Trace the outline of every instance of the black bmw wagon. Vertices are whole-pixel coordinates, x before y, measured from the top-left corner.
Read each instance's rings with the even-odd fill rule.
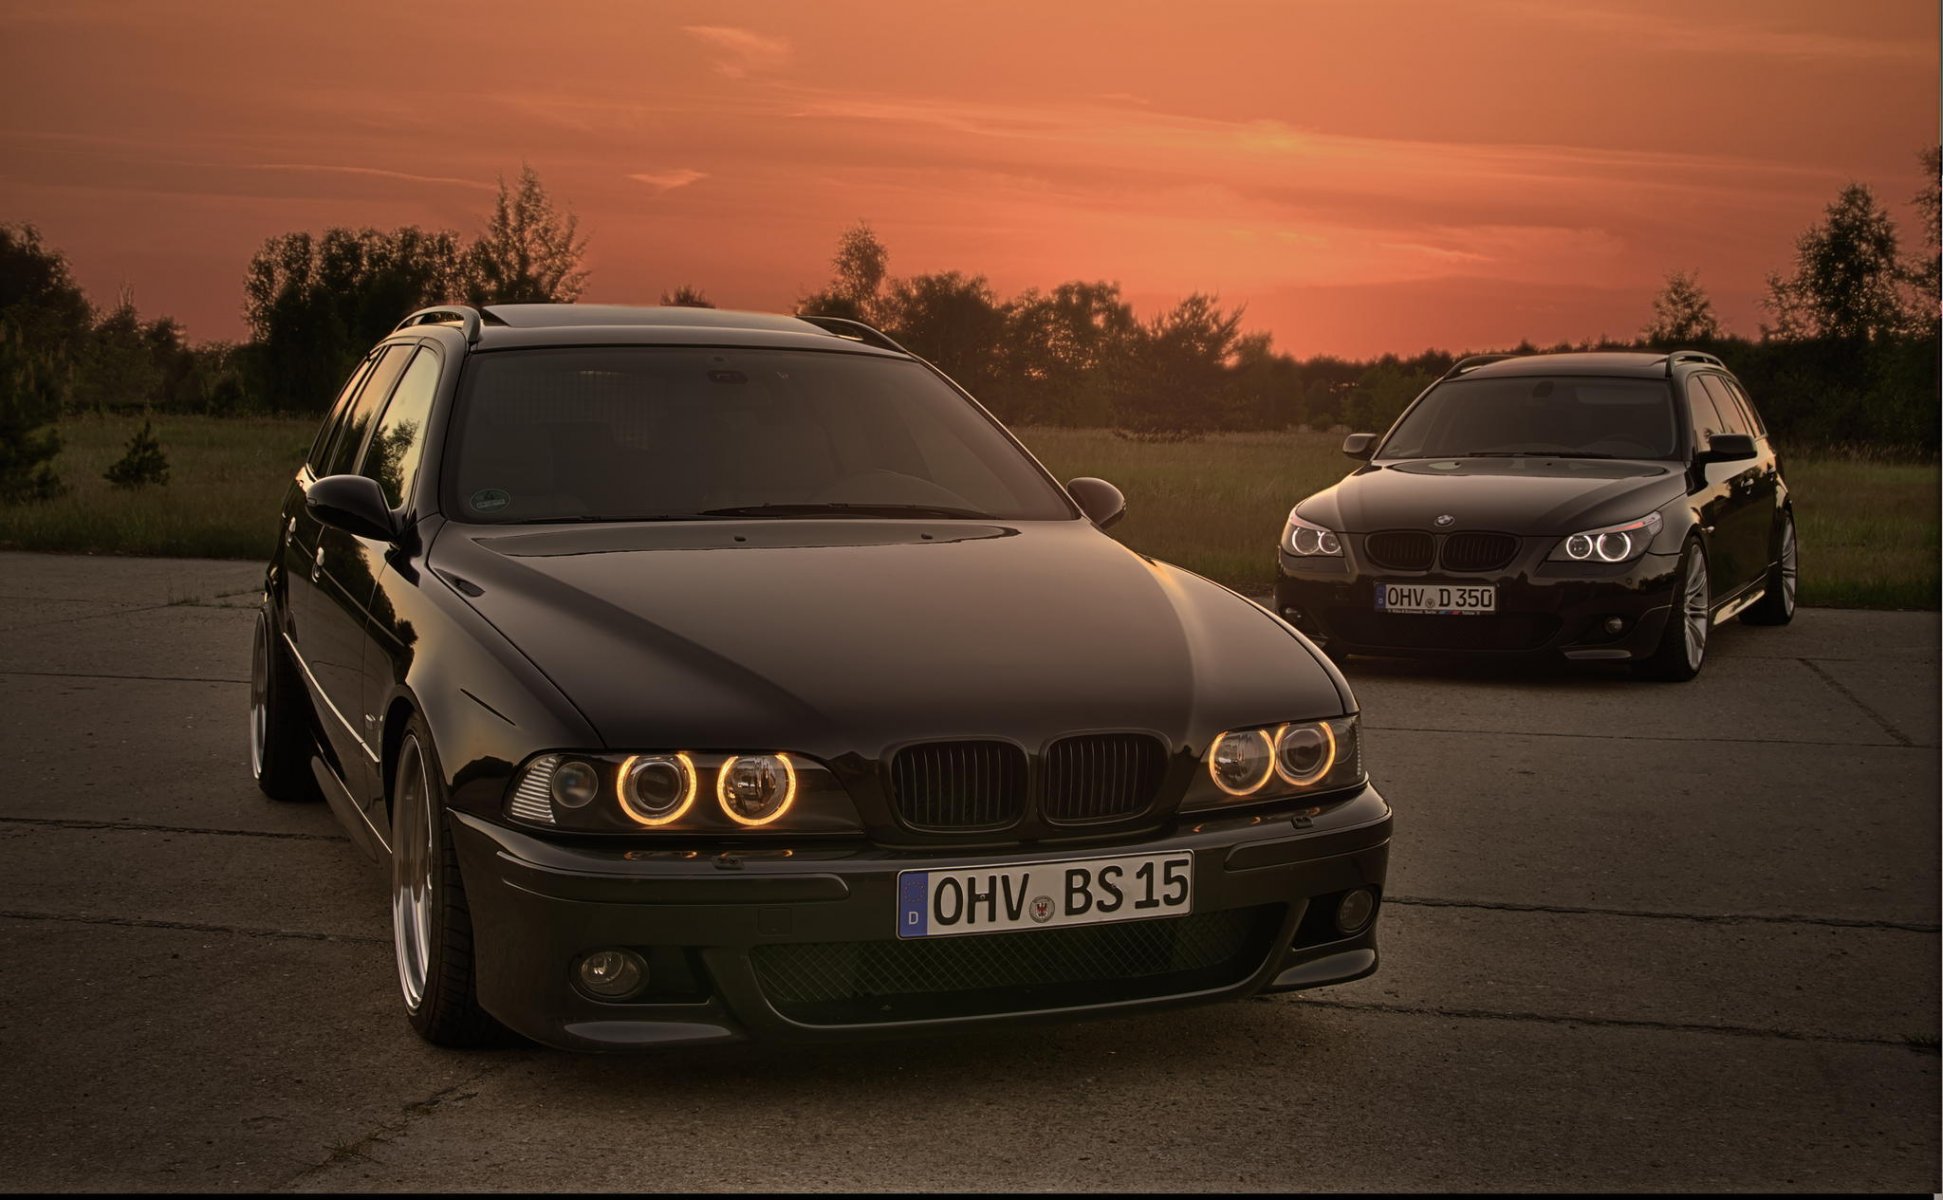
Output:
[[[1195,575],[1133,553],[1101,532],[1125,507],[1119,491],[1094,478],[1059,484],[969,395],[877,331],[846,321],[684,309],[511,305],[415,312],[357,366],[291,484],[255,630],[248,744],[255,778],[271,798],[321,797],[389,877],[398,987],[409,1022],[430,1041],[464,1046],[508,1029],[559,1048],[614,1049],[749,1037],[853,1037],[1131,1010],[1339,983],[1373,972],[1391,810],[1367,781],[1352,691],[1316,647],[1269,610]]]
[[[1365,466],[1294,506],[1281,535],[1276,601],[1280,613],[1333,654],[1561,654],[1570,659],[1625,659],[1646,675],[1684,681],[1701,671],[1711,627],[1734,616],[1755,624],[1786,624],[1794,611],[1799,562],[1794,511],[1779,457],[1745,389],[1717,357],[1696,351],[1479,356],[1463,359],[1415,400],[1385,435],[1351,433],[1342,449]]]

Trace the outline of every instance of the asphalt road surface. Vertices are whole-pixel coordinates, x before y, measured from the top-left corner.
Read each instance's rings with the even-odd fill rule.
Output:
[[[1695,684],[1646,684],[1605,668],[1539,670],[1355,661],[1371,771],[1397,811],[1379,974],[1340,989],[1158,1015],[939,1039],[814,1049],[743,1046],[626,1057],[580,1057],[527,1046],[460,1054],[422,1045],[403,1020],[390,949],[384,879],[337,831],[327,809],[268,803],[246,778],[244,723],[249,625],[260,568],[239,562],[0,556],[0,1185],[10,1189],[1668,1189],[1935,1190],[1939,1187],[1938,616],[1805,609],[1789,629],[1721,628]]]

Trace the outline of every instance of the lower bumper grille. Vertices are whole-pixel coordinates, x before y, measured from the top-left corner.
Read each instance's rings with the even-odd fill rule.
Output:
[[[751,950],[751,962],[766,998],[783,1015],[810,1024],[854,1024],[1034,1010],[1177,994],[1237,984],[1260,967],[1283,920],[1285,905],[1268,905],[1147,921],[930,939],[762,945]]]
[[[1489,616],[1458,616],[1385,613],[1338,607],[1328,613],[1330,635],[1354,645],[1412,650],[1515,652],[1539,649],[1559,632],[1560,620],[1550,614],[1508,614]]]

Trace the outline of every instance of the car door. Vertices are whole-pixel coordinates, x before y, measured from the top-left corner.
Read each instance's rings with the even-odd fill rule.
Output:
[[[295,642],[299,635],[295,614],[300,603],[307,603],[312,585],[309,577],[316,545],[317,522],[309,516],[304,503],[305,487],[319,475],[335,438],[345,422],[349,410],[379,353],[376,349],[360,361],[330,407],[307,456],[294,475],[282,506],[275,555],[279,623],[276,631]]]
[[[1751,523],[1757,531],[1758,552],[1756,556],[1762,572],[1777,559],[1779,551],[1778,539],[1782,497],[1782,469],[1779,450],[1773,443],[1747,392],[1737,379],[1724,376],[1715,378],[1716,383],[1725,386],[1738,403],[1740,415],[1755,439],[1757,455],[1754,465],[1758,473],[1752,485]]]
[[[368,743],[379,750],[384,710],[393,680],[404,676],[416,637],[408,622],[400,620],[400,609],[412,611],[410,600],[399,601],[398,590],[417,586],[417,556],[423,553],[414,537],[406,534],[396,545],[334,532],[333,536],[358,543],[377,575],[372,590],[366,594],[366,617],[361,628],[361,658],[354,700]],[[410,529],[416,515],[413,504],[414,488],[425,451],[425,435],[440,382],[444,358],[434,346],[426,344],[413,356],[381,412],[358,465],[357,473],[378,481],[399,529]],[[373,811],[383,793],[382,778],[365,805],[375,827],[385,829],[383,812]]]
[[[1755,584],[1766,575],[1774,499],[1773,479],[1767,474],[1759,438],[1724,376],[1705,371],[1697,376],[1708,392],[1727,433],[1744,435],[1755,441],[1755,458],[1720,465],[1726,472],[1730,503],[1723,525],[1732,541],[1732,560],[1735,566],[1732,587],[1736,589]]]
[[[1736,497],[1730,481],[1742,470],[1744,463],[1718,463],[1703,460],[1712,436],[1729,430],[1697,373],[1686,378],[1684,389],[1691,422],[1694,463],[1689,474],[1690,501],[1697,511],[1709,556],[1709,585],[1715,602],[1738,586],[1744,575],[1733,520]]]
[[[292,545],[309,553],[305,581],[293,604],[294,644],[319,698],[318,715],[346,783],[359,798],[365,796],[376,777],[374,751],[363,734],[358,692],[363,636],[363,614],[376,574],[360,539],[321,525],[306,512],[298,519]],[[376,416],[416,346],[392,344],[384,348],[336,431],[316,478],[354,472]]]

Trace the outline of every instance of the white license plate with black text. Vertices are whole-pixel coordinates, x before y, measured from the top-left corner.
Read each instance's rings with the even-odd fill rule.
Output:
[[[1104,923],[1183,915],[1192,912],[1193,855],[1185,851],[1166,854],[1122,856],[1059,862],[903,871],[898,878],[897,934],[901,938],[921,938]]]
[[[1429,584],[1399,584],[1379,583],[1375,589],[1375,609],[1380,612],[1450,615],[1483,615],[1496,613],[1496,586],[1464,586]]]

